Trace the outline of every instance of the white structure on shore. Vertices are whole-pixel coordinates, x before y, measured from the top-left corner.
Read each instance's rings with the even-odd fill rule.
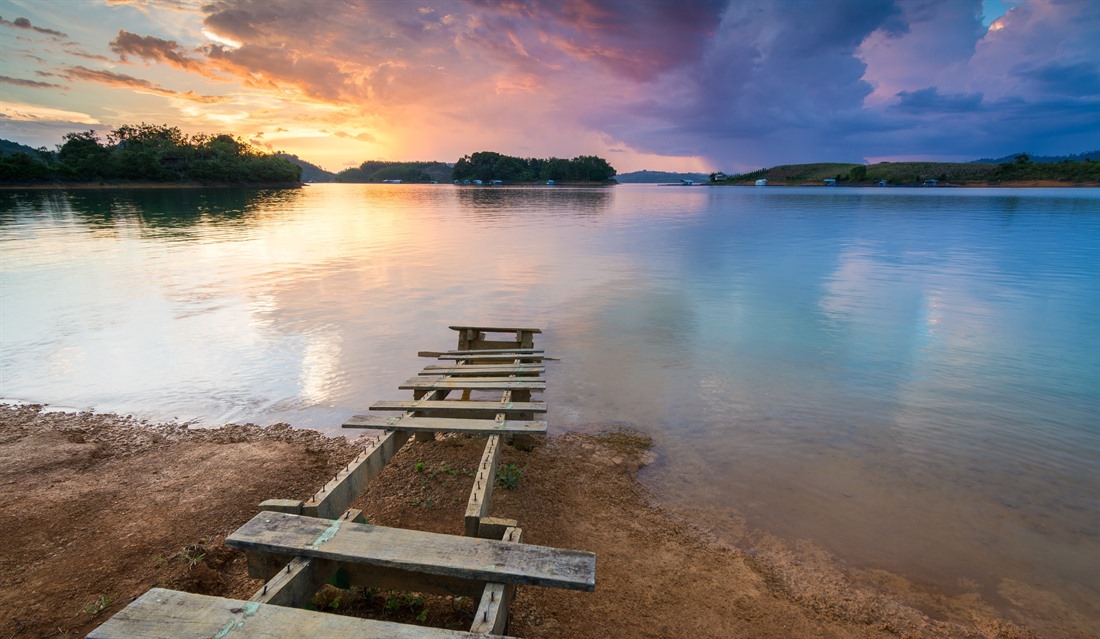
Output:
[[[767,184],[767,179],[759,179],[755,181],[755,186],[766,186]]]

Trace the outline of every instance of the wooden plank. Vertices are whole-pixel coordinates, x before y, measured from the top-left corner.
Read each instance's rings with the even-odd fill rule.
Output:
[[[253,602],[298,608],[304,608],[319,590],[332,576],[338,568],[338,564],[330,561],[300,557],[293,558],[284,570],[280,570],[259,589],[249,600]]]
[[[498,354],[522,354],[526,355],[537,354],[543,354],[546,352],[541,349],[513,347],[515,348],[487,349],[463,350],[435,351],[418,351],[418,357],[428,357],[437,358],[443,355],[475,355]]]
[[[539,375],[545,372],[546,368],[541,364],[515,364],[504,365],[434,365],[426,366],[419,375],[437,376],[441,375],[470,377],[483,376],[508,376],[512,375],[523,376]]]
[[[474,352],[473,354],[461,355],[441,354],[436,358],[440,360],[473,361],[487,361],[506,362],[519,361],[517,360],[540,362],[548,358],[543,354],[538,353],[526,354],[513,351],[509,351],[498,354],[486,354]]]
[[[494,418],[497,413],[504,413],[509,416],[517,412],[530,413],[547,413],[547,402],[513,402],[503,403],[496,401],[468,400],[445,400],[437,401],[417,400],[376,402],[368,408],[372,411],[399,411],[403,412],[414,411],[423,416],[432,416],[442,411],[452,412],[456,416],[467,413],[490,413],[486,418]]]
[[[487,515],[500,458],[501,438],[498,434],[487,438],[487,442],[482,457],[478,466],[478,472],[472,487],[465,515],[465,535],[471,537],[478,537],[480,520]]]
[[[478,537],[486,539],[505,539],[509,528],[517,527],[518,523],[517,520],[512,519],[488,517],[482,517],[479,523]],[[511,538],[507,541],[513,541]]]
[[[483,637],[463,632],[358,618],[290,608],[273,605],[153,588],[90,633],[87,639],[204,639],[234,637],[253,639],[345,639],[350,636],[359,639],[433,639]]]
[[[320,491],[312,496],[303,505],[302,514],[313,517],[330,518],[339,517],[359,495],[367,484],[380,473],[385,466],[408,440],[409,432],[391,431],[378,438],[344,469],[322,487]]]
[[[590,591],[595,589],[595,555],[587,552],[385,527],[337,520],[329,520],[272,512],[262,512],[226,538],[225,545],[259,554],[266,553],[312,557],[339,562],[377,566],[491,582],[510,583]]]
[[[487,435],[507,433],[512,434],[546,434],[546,422],[540,421],[448,418],[436,417],[409,417],[404,415],[399,417],[390,417],[366,415],[353,416],[341,426],[345,428],[359,428],[390,429],[409,432],[448,432]]]
[[[541,378],[512,380],[507,378],[446,378],[419,377],[408,380],[398,387],[403,390],[435,390],[439,389],[452,390],[535,390],[540,391],[545,389],[545,380]]]
[[[521,331],[539,334],[543,333],[540,328],[520,327],[494,327],[472,326],[449,326],[450,329],[458,331],[467,330],[473,330],[481,332],[508,333],[513,333]]]
[[[515,594],[516,586],[510,584],[490,583],[485,586],[471,629],[471,633],[486,635],[506,633],[510,606]],[[509,527],[505,532],[505,536],[508,541],[514,543],[521,543],[522,529],[515,527]]]

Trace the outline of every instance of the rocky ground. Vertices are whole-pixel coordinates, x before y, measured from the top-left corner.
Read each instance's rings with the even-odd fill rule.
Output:
[[[284,425],[194,429],[175,424],[149,424],[114,415],[48,412],[37,406],[0,406],[0,539],[0,637],[81,637],[153,586],[247,599],[262,583],[248,578],[243,555],[222,545],[224,537],[252,517],[264,498],[305,498],[356,453],[355,443]],[[598,585],[593,593],[522,587],[514,603],[509,633],[521,637],[932,637],[1017,638],[1038,636],[1004,619],[980,600],[955,602],[934,619],[891,596],[850,578],[823,554],[761,537],[752,551],[730,548],[667,511],[654,507],[634,474],[653,457],[648,439],[630,430],[611,429],[591,434],[567,434],[551,438],[528,453],[505,447],[504,460],[517,484],[494,491],[491,516],[518,519],[526,542],[596,552]],[[426,443],[409,442],[355,504],[373,524],[461,534],[466,500],[484,442],[450,436]],[[313,604],[330,612],[467,629],[476,603],[460,598],[325,587]]]

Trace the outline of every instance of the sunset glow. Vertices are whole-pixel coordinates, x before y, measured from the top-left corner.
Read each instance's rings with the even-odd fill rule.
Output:
[[[287,151],[334,171],[371,159],[453,161],[466,154],[485,149],[523,157],[605,156],[620,172],[643,169],[740,171],[783,163],[905,157],[963,160],[1022,152],[1041,154],[1073,153],[1100,148],[1100,4],[1089,2],[974,0],[927,4],[905,0],[775,1],[624,2],[619,0],[431,1],[76,0],[65,2],[0,0],[0,138],[52,149],[66,132],[94,129],[102,134],[121,124],[144,122],[176,125],[186,132],[230,132],[266,149]]]

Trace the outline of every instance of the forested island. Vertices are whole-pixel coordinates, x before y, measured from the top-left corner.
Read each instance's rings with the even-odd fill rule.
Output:
[[[452,179],[460,181],[473,180],[489,181],[498,180],[507,183],[527,183],[553,180],[557,182],[606,182],[615,176],[616,171],[605,159],[595,156],[579,156],[569,160],[553,157],[546,159],[513,157],[494,152],[483,151],[464,156],[457,161],[452,170]]]
[[[736,175],[710,174],[710,183],[722,185],[753,185],[758,180],[767,180],[768,185],[818,185],[831,184],[853,186],[1058,186],[1066,185],[1085,186],[1100,186],[1100,161],[1095,161],[1089,153],[1054,161],[1033,161],[1028,154],[1021,153],[1006,161],[995,162],[983,161],[959,163],[925,162],[883,162],[869,165],[848,163],[822,163],[783,165]]]
[[[26,148],[0,157],[0,183],[17,184],[57,183],[62,184],[93,183],[164,183],[297,185],[300,181],[301,168],[284,157],[260,151],[245,141],[227,134],[184,134],[177,127],[144,124],[123,125],[108,133],[103,141],[94,130],[66,134],[56,151]]]

